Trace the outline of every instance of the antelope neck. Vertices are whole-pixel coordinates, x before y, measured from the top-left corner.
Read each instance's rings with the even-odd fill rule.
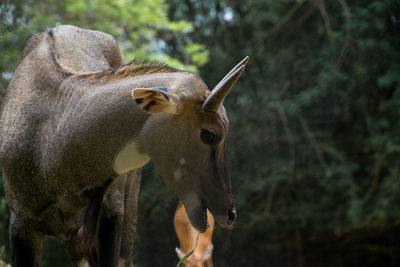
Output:
[[[117,174],[121,174],[128,171],[142,166],[146,164],[150,159],[150,158],[147,154],[141,153],[137,150],[137,146],[136,142],[132,141],[131,141],[123,147],[121,151],[119,152],[118,153],[113,163],[113,169]]]

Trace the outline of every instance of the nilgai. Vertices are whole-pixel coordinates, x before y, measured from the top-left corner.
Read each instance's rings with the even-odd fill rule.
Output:
[[[207,209],[211,211],[220,225],[227,227],[234,223],[236,215],[226,163],[225,150],[225,140],[228,128],[228,121],[222,103],[226,95],[242,73],[247,62],[247,57],[228,73],[211,92],[197,74],[150,62],[124,64],[120,51],[114,39],[109,34],[67,26],[61,26],[33,36],[28,42],[23,52],[22,59],[11,80],[3,108],[0,127],[0,163],[2,167],[6,200],[11,211],[10,234],[13,267],[41,265],[43,235],[54,235],[62,241],[73,262],[80,266],[132,266],[131,255],[136,217],[137,183],[140,179],[140,168],[151,159],[169,188],[183,201],[191,223],[200,232],[206,231]]]

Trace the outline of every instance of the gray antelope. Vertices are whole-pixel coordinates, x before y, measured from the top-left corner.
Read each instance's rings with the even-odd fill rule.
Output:
[[[230,181],[226,167],[225,140],[228,128],[228,121],[222,103],[226,95],[242,73],[247,62],[247,57],[230,71],[211,92],[198,75],[164,65],[147,62],[125,64],[115,40],[109,34],[67,26],[61,26],[33,36],[28,42],[23,52],[21,61],[11,80],[3,107],[0,125],[0,163],[2,167],[6,199],[11,212],[9,227],[13,267],[41,265],[42,243],[44,235],[52,235],[61,240],[73,263],[79,266],[132,266],[131,261],[137,214],[137,197],[140,181],[140,168],[151,159],[168,186],[183,202],[192,225],[200,232],[205,232],[207,223],[207,208],[211,211],[221,226],[228,227],[234,223],[236,216]]]

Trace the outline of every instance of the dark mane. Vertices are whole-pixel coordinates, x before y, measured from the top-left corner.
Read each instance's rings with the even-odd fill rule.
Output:
[[[91,73],[85,74],[77,74],[72,76],[76,78],[95,81],[109,81],[122,79],[136,76],[152,74],[157,73],[166,73],[181,72],[181,70],[176,69],[165,64],[156,61],[144,60],[140,61],[136,59],[124,65],[98,72]]]

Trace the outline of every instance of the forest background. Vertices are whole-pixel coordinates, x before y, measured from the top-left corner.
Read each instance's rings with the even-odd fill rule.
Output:
[[[0,105],[27,40],[34,34],[58,25],[69,24],[107,32],[117,39],[126,60],[136,58],[155,58],[176,67],[198,72],[211,89],[232,66],[246,56],[250,56],[248,67],[225,102],[231,126],[228,138],[228,162],[239,216],[234,228],[229,230],[216,227],[214,239],[214,266],[400,266],[400,0],[202,0],[90,0],[86,1],[74,0],[6,0],[0,2]],[[173,266],[178,262],[174,249],[178,244],[172,222],[178,200],[166,186],[150,163],[144,170],[139,205],[139,222],[133,262],[137,266]],[[9,215],[0,178],[0,259],[10,262],[8,234]],[[59,242],[51,236],[45,240],[44,266],[71,266]]]

